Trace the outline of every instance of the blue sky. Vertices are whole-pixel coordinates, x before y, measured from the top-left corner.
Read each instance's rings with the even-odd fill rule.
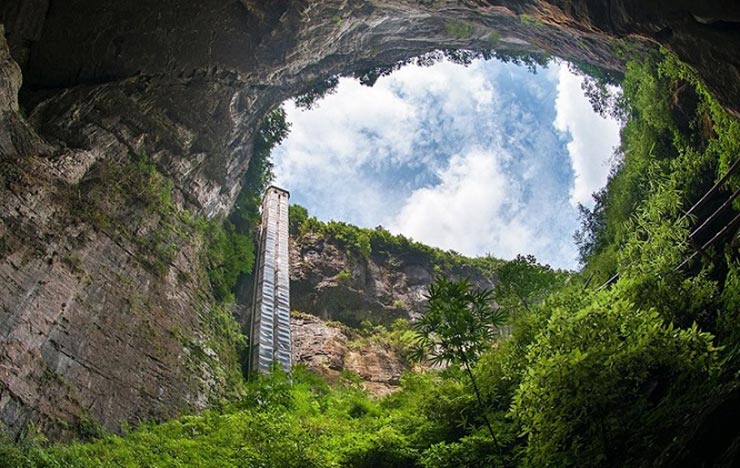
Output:
[[[371,88],[350,79],[341,79],[337,92],[324,98],[312,111],[299,110],[289,101],[285,107],[292,125],[290,136],[273,152],[277,184],[291,191],[291,202],[301,204],[321,220],[336,219],[367,227],[382,226],[422,242],[473,256],[489,254],[508,259],[519,253],[533,254],[541,261],[562,268],[577,268],[576,249],[571,236],[578,226],[576,203],[591,203],[590,194],[605,184],[614,147],[618,145],[618,124],[594,114],[580,87],[580,78],[570,73],[565,64],[555,63],[533,75],[525,68],[496,61],[477,61],[467,67],[445,62],[429,67],[407,66],[380,80]]]

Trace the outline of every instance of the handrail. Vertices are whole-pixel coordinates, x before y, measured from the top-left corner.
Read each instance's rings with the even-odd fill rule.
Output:
[[[740,195],[740,188],[731,195],[731,197],[727,200],[698,227],[694,231],[689,234],[689,238],[692,238],[698,234],[706,226],[712,221],[723,211],[729,206],[730,206],[735,199]]]
[[[740,158],[738,158],[730,167],[726,173],[685,213],[678,219],[678,223],[682,221],[702,205],[721,188],[740,166]],[[740,189],[738,189],[716,210],[698,227],[689,234],[689,241],[710,222],[732,203],[740,194]],[[735,218],[703,246],[698,250],[703,251],[722,235],[735,223],[740,219],[740,213]],[[618,271],[604,283],[594,290],[599,291],[607,287],[619,278],[620,275]],[[699,251],[695,251],[691,256],[683,261],[675,270],[678,270],[691,261],[698,255]]]
[[[695,203],[679,220],[680,222],[689,215],[696,209],[702,205],[711,196],[718,191],[720,187],[724,185],[727,181],[734,173],[740,165],[740,157],[732,165],[721,179],[715,183],[713,187],[708,190],[700,200]]]
[[[701,248],[702,251],[706,249],[729,230],[736,226],[734,225],[740,225],[740,213],[738,213],[731,222],[726,225],[706,243]],[[682,268],[696,257],[700,252],[696,251],[688,258],[683,261],[680,265],[676,267],[676,270],[680,270]]]

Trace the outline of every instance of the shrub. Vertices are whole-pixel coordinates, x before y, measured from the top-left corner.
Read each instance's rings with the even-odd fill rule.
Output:
[[[525,465],[530,466],[629,466],[631,458],[651,458],[664,444],[684,413],[701,400],[716,374],[718,362],[711,335],[700,332],[697,328],[679,329],[664,322],[657,312],[638,308],[620,297],[619,288],[600,295],[595,302],[574,313],[564,309],[555,311],[546,327],[529,348],[529,366],[514,399],[512,411],[528,438]]]

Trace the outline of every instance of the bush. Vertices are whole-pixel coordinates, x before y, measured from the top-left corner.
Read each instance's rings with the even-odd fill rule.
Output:
[[[350,466],[354,468],[374,468],[378,467],[399,468],[409,468],[417,466],[418,453],[410,447],[407,439],[393,428],[385,427],[370,435],[356,441],[352,448],[346,454],[343,461],[343,466]]]
[[[529,366],[514,399],[512,411],[528,438],[525,466],[630,466],[630,460],[651,459],[670,438],[671,432],[688,409],[702,400],[717,371],[718,361],[711,335],[700,332],[697,328],[679,329],[664,322],[657,312],[638,308],[621,298],[619,289],[599,295],[594,303],[574,313],[563,309],[555,311],[546,327],[529,348]]]
[[[221,224],[217,222],[209,224],[205,234],[208,239],[207,257],[208,263],[208,275],[213,292],[218,301],[228,301],[233,300],[233,294],[240,274],[252,272],[255,259],[255,249],[254,242],[251,236],[237,232],[236,227],[227,220]]]
[[[425,450],[422,456],[420,465],[426,468],[456,468],[460,467],[473,468],[487,468],[501,465],[500,460],[496,455],[497,449],[490,437],[486,434],[476,434],[462,438],[457,442],[440,442]]]
[[[351,284],[352,279],[352,275],[350,271],[346,270],[343,270],[338,273],[334,277],[339,284],[342,285],[346,286]]]

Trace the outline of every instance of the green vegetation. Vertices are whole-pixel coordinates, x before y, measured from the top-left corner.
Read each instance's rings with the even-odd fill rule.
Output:
[[[686,210],[703,195],[740,152],[740,127],[712,99],[686,68],[669,56],[664,60],[653,59],[630,63],[624,82],[623,112],[628,118],[622,131],[621,158],[610,178],[606,189],[594,196],[596,203],[594,210],[583,209],[583,227],[576,238],[580,246],[582,261],[587,264],[586,273],[594,275],[594,282],[602,282],[637,259],[627,258],[625,247],[638,231],[644,235],[646,229],[657,230],[658,225],[685,241],[690,219],[679,220],[681,210]],[[640,224],[648,224],[654,221],[655,225],[641,228]],[[737,186],[738,179],[736,175],[731,182]],[[680,257],[685,249],[673,253]]]
[[[366,320],[362,322],[359,329],[355,329],[347,326],[339,322],[335,322],[333,326],[341,328],[350,338],[348,345],[351,349],[360,350],[366,350],[369,346],[373,344],[391,351],[397,356],[399,356],[404,364],[409,368],[414,364],[415,360],[413,355],[418,335],[412,328],[410,322],[404,318],[400,318],[395,320],[387,327],[381,324],[374,324]]]
[[[464,22],[458,21],[448,21],[445,26],[445,29],[448,35],[456,38],[463,39],[468,38],[472,35],[473,31],[473,27],[469,24]]]
[[[404,310],[409,308],[408,304],[403,300],[401,299],[397,299],[396,301],[395,299],[392,305],[395,308],[400,309],[404,309]]]
[[[329,95],[336,93],[337,87],[339,83],[339,78],[337,75],[326,80],[314,83],[307,91],[294,98],[295,106],[301,109],[309,110],[314,108],[320,100]],[[340,16],[335,16],[335,21],[339,25],[341,25],[342,20]]]
[[[205,254],[209,280],[214,294],[218,300],[226,301],[231,298],[239,275],[251,272],[254,261],[255,246],[253,232],[259,221],[259,209],[262,193],[272,178],[269,156],[271,149],[287,135],[289,128],[284,111],[279,108],[267,117],[256,133],[252,158],[234,209],[227,219],[204,220],[194,218],[188,210],[178,207],[172,200],[174,188],[148,156],[132,153],[130,162],[122,164],[107,160],[99,162],[79,185],[69,188],[70,216],[73,221],[82,221],[115,238],[120,237],[138,246],[138,259],[158,275],[167,273],[179,249],[199,238],[204,238],[207,247]],[[65,262],[75,271],[79,271],[81,264],[79,259],[65,258]]]
[[[519,16],[519,21],[523,24],[535,26],[540,26],[544,25],[544,23],[541,19],[533,17],[533,16],[525,14],[523,14]]]
[[[501,34],[494,30],[490,30],[487,35],[486,38],[491,47],[494,48],[500,44],[501,38],[502,40]]]
[[[538,66],[543,67],[549,63],[551,57],[543,52],[525,52],[494,50],[477,50],[448,49],[434,51],[388,66],[381,66],[358,71],[353,76],[366,86],[373,86],[380,77],[386,76],[406,65],[413,64],[420,66],[430,66],[445,59],[457,64],[468,66],[475,60],[480,59],[486,60],[495,59],[505,62],[525,66],[532,72],[536,72]],[[490,31],[487,36],[492,45],[496,45],[500,39],[500,34],[495,31]],[[451,35],[465,33],[465,24],[456,26],[453,23]]]
[[[379,400],[368,397],[351,377],[332,386],[300,368],[289,378],[279,371],[248,384],[242,395],[224,408],[159,424],[146,424],[122,437],[107,435],[88,443],[49,445],[31,435],[17,444],[0,442],[0,462],[17,466],[61,466],[418,467],[590,467],[665,466],[668,449],[704,450],[683,442],[693,436],[706,411],[722,401],[724,391],[738,387],[740,339],[740,257],[734,230],[685,263],[694,250],[688,235],[740,186],[738,174],[729,179],[729,189],[689,216],[683,216],[740,155],[740,125],[714,102],[688,69],[669,56],[654,56],[629,64],[623,83],[624,97],[618,102],[625,117],[620,162],[592,210],[586,210],[580,238],[585,267],[579,275],[569,275],[538,264],[530,256],[510,261],[462,259],[459,255],[426,247],[380,228],[369,230],[335,222],[321,223],[301,209],[292,209],[291,229],[300,235],[321,234],[334,239],[354,255],[385,256],[389,262],[402,255],[416,255],[451,268],[476,262],[500,280],[493,292],[477,291],[462,281],[439,280],[432,289],[428,314],[414,326],[400,322],[387,329],[365,324],[357,346],[380,337],[406,350],[420,335],[425,354],[451,362],[447,369],[404,375],[401,391]],[[737,214],[731,210],[715,219],[708,232],[693,242],[702,244]],[[513,332],[506,340],[494,340],[493,325],[500,326],[507,315]],[[617,271],[620,277],[608,286],[599,287]]]
[[[441,364],[446,363],[462,364],[469,377],[475,393],[481,414],[494,443],[499,445],[488,417],[472,367],[484,351],[488,350],[498,335],[498,330],[506,324],[507,317],[505,309],[495,306],[492,299],[493,290],[475,290],[467,280],[449,281],[439,276],[430,287],[428,307],[425,314],[414,325],[414,329],[418,333],[416,355],[419,360],[431,359],[433,363]]]
[[[350,271],[346,270],[343,270],[338,273],[335,277],[338,283],[345,285],[347,285],[351,283],[352,279],[352,275]]]
[[[208,240],[208,249],[206,254],[208,263],[208,276],[214,293],[217,299],[224,301],[231,301],[239,276],[252,273],[256,249],[255,230],[260,221],[260,207],[262,194],[272,180],[272,165],[269,158],[271,150],[287,136],[289,128],[284,109],[278,108],[266,117],[259,128],[255,138],[252,157],[234,208],[226,220],[209,223],[205,229]]]
[[[537,263],[536,258],[532,255],[518,255],[515,259],[501,264],[490,273],[498,279],[494,291],[496,303],[511,315],[531,312],[531,308],[542,302],[552,291],[560,289],[571,277],[570,273],[560,270],[554,270],[548,265],[541,265]]]
[[[68,193],[71,221],[87,222],[93,229],[103,232],[115,239],[127,240],[137,247],[137,258],[153,272],[162,275],[166,273],[177,252],[178,246],[184,244],[195,235],[195,227],[188,213],[176,207],[172,200],[173,185],[160,172],[153,161],[147,155],[131,153],[131,161],[123,164],[106,160],[98,162],[78,185],[69,187]],[[79,259],[68,259],[69,266],[77,270],[80,265]]]
[[[296,237],[300,234],[300,230],[303,223],[309,218],[307,209],[300,205],[296,204],[291,204],[289,207],[289,233],[291,237]]]
[[[459,419],[466,416],[465,402],[458,397],[463,388],[454,372],[444,378],[434,375],[410,375],[403,381],[404,391],[381,401],[370,399],[350,378],[331,388],[318,377],[297,367],[289,378],[277,369],[271,376],[251,381],[244,397],[226,408],[209,411],[199,416],[186,416],[160,425],[146,424],[123,437],[105,436],[93,442],[44,447],[43,440],[29,435],[20,445],[0,444],[0,460],[13,466],[78,467],[125,466],[272,467],[314,467],[445,466],[438,463],[440,447],[427,455],[428,463],[419,464],[429,440],[444,441],[475,430]],[[473,440],[484,449],[488,445],[473,435]]]
[[[717,357],[710,334],[699,332],[698,328],[680,329],[664,322],[656,311],[640,309],[624,298],[621,289],[616,289],[596,296],[593,302],[576,310],[561,308],[553,309],[547,324],[530,347],[527,358],[528,369],[515,393],[511,412],[528,438],[524,458],[526,466],[602,466],[606,464],[621,466],[635,466],[639,459],[654,459],[670,439],[685,410],[700,402],[703,394],[711,389],[717,369]]]
[[[197,353],[201,361],[209,363],[211,369],[215,369],[218,377],[222,378],[226,385],[225,395],[232,398],[241,395],[244,389],[244,378],[240,358],[247,345],[247,339],[233,315],[231,303],[214,304],[205,311],[205,319],[209,333],[204,342],[200,343],[190,344],[189,348]],[[219,362],[213,362],[213,353],[207,350],[215,351]]]
[[[593,65],[582,61],[573,61],[568,63],[569,70],[583,78],[581,87],[585,95],[589,100],[594,111],[605,117],[610,116],[622,122],[626,119],[624,102],[621,101],[622,97],[618,86],[624,77],[617,73]]]
[[[323,222],[309,215],[306,209],[299,205],[292,205],[289,214],[290,233],[294,237],[309,235],[318,235],[334,242],[345,248],[348,254],[366,258],[373,256],[380,261],[392,263],[404,258],[421,262],[426,261],[440,271],[454,271],[461,273],[465,267],[492,274],[506,262],[490,256],[472,258],[464,256],[452,250],[446,251],[417,242],[402,235],[394,235],[381,226],[371,229],[358,227],[348,223],[337,221]]]
[[[416,354],[419,360],[431,359],[435,364],[458,363],[462,364],[470,374],[470,367],[496,338],[498,329],[507,323],[506,310],[493,304],[493,290],[476,290],[467,279],[451,281],[439,276],[429,288],[429,303],[424,315],[414,325],[414,330],[418,333]]]

